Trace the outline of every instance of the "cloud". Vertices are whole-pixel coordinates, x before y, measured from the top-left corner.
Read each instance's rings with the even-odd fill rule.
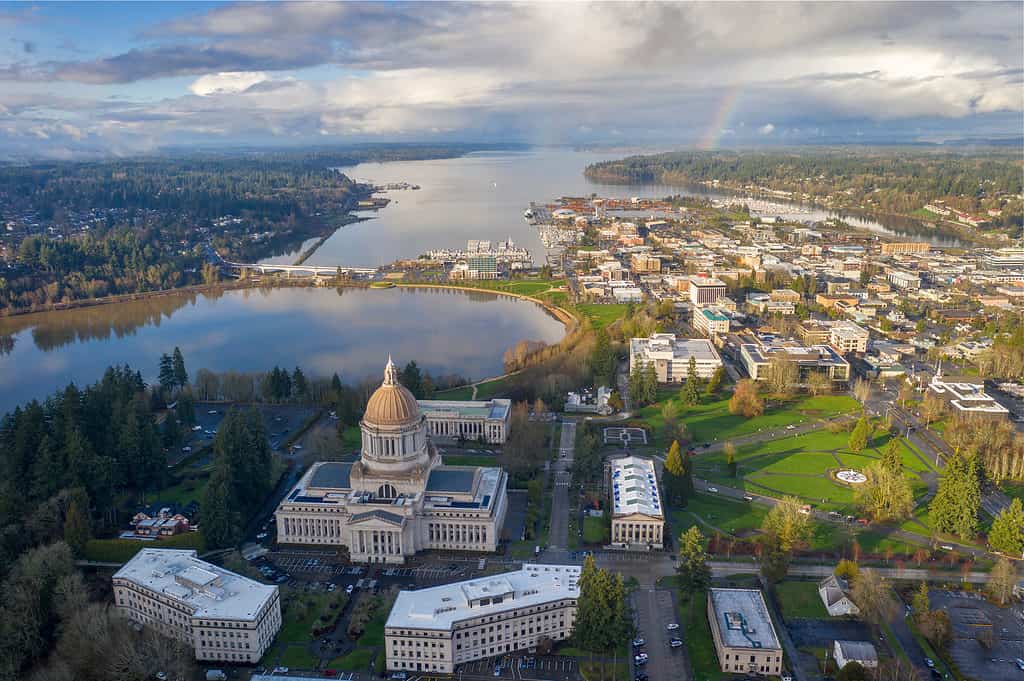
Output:
[[[189,90],[194,94],[201,96],[207,96],[215,94],[228,94],[242,92],[254,86],[267,80],[267,74],[263,72],[222,72],[214,74],[208,74],[199,78],[189,86]]]
[[[775,131],[775,127],[772,123],[768,123],[758,128],[758,134],[765,136],[770,135]]]

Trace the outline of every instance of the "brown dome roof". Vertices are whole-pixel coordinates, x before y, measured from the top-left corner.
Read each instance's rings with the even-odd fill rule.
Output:
[[[420,417],[420,411],[416,399],[409,390],[399,383],[397,369],[389,358],[382,385],[373,393],[367,404],[363,420],[370,424],[385,426],[395,426],[413,423]]]

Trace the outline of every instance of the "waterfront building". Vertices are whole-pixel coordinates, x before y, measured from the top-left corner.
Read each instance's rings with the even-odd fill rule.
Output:
[[[511,400],[497,398],[486,401],[463,401],[419,400],[418,404],[421,410],[425,414],[428,432],[433,439],[470,440],[480,441],[490,444],[502,444],[507,440],[511,409]]]
[[[656,469],[651,459],[633,456],[610,459],[609,465],[612,499],[611,543],[624,548],[661,549],[664,542],[664,515],[661,505]]]
[[[689,282],[689,294],[690,300],[693,305],[706,305],[713,304],[718,298],[727,294],[727,287],[725,283],[719,279],[703,276],[691,276]]]
[[[797,342],[775,342],[767,343],[745,343],[740,346],[740,359],[750,378],[757,380],[765,380],[773,360],[791,361],[798,367],[800,384],[805,383],[812,373],[823,373],[834,383],[847,383],[850,377],[850,365],[835,349],[828,345],[805,346]]]
[[[160,549],[145,548],[140,551],[114,574],[112,580],[115,605],[131,620],[151,629],[164,636],[178,640],[192,647],[197,660],[236,663],[257,663],[270,646],[281,625],[280,599],[277,587],[260,583],[199,559],[195,550]]]
[[[669,333],[656,333],[647,338],[633,338],[630,342],[630,372],[636,367],[653,363],[659,383],[678,383],[685,382],[691,357],[695,359],[697,375],[704,380],[710,378],[718,367],[722,366],[721,358],[709,339],[683,339]]]
[[[382,385],[371,396],[360,424],[362,443],[360,459],[354,463],[322,462],[314,464],[284,498],[276,511],[278,543],[346,546],[353,561],[400,564],[413,554],[426,549],[496,551],[507,510],[507,474],[499,467],[443,466],[429,434],[428,417],[407,388],[400,384],[397,369],[389,358]]]
[[[711,338],[716,335],[728,333],[730,326],[730,318],[726,311],[717,307],[702,307],[694,310],[692,322],[693,328],[697,331]]]
[[[708,590],[707,612],[716,651],[722,672],[768,676],[781,675],[783,652],[761,591],[753,589],[712,588]]]
[[[915,254],[926,253],[930,251],[930,245],[925,242],[890,242],[881,244],[881,255]]]
[[[547,640],[554,642],[567,640],[572,634],[579,592],[580,566],[524,564],[520,570],[413,591],[400,591],[384,626],[387,671],[427,672],[452,674],[456,665],[476,660],[492,658],[535,647]]]

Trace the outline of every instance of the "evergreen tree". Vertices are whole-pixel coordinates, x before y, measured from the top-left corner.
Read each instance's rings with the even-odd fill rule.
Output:
[[[1014,498],[1008,507],[1004,508],[993,520],[988,537],[989,542],[993,548],[1014,557],[1024,557],[1024,510],[1020,498]]]
[[[924,581],[922,581],[912,599],[911,607],[915,618],[919,619],[931,612],[928,584]]]
[[[335,394],[340,395],[342,391],[342,384],[339,376],[337,373],[333,373],[331,380],[331,389]]]
[[[410,361],[403,370],[401,376],[401,384],[405,387],[418,399],[423,399],[422,377],[421,372],[415,361]]]
[[[184,360],[180,348],[176,346],[173,351],[172,361],[173,367],[172,366],[174,382],[177,387],[182,388],[188,384],[188,375],[186,369]]]
[[[226,465],[218,465],[211,474],[201,507],[201,527],[206,545],[212,549],[232,546],[237,542],[239,534],[239,523],[237,519],[237,513],[233,511],[234,503],[232,492],[232,483]]]
[[[866,417],[861,416],[857,422],[849,437],[848,446],[851,452],[858,453],[864,450],[867,446],[870,433],[871,427]]]
[[[688,369],[686,382],[681,391],[680,396],[681,402],[686,405],[691,406],[696,405],[700,399],[700,380],[697,374],[695,358],[691,356]]]
[[[711,576],[710,569],[707,563],[706,539],[695,524],[679,536],[679,561],[677,568],[679,587],[684,598],[691,593],[703,591],[710,585]]]
[[[174,363],[171,355],[165,353],[160,356],[159,367],[158,380],[163,392],[168,393],[173,389],[176,383],[174,368]]]
[[[653,363],[648,363],[644,366],[643,373],[643,384],[644,404],[651,404],[655,402],[657,398],[657,386],[658,384],[656,371]]]
[[[902,474],[902,456],[899,442],[897,437],[891,437],[882,454],[881,464],[887,471],[898,474]]]
[[[977,535],[979,523],[979,514],[981,506],[981,492],[980,479],[977,462],[974,456],[967,457],[957,453],[948,459],[944,476],[940,478],[937,491],[929,506],[929,510],[935,529],[939,532],[956,534],[963,540],[971,539]]]
[[[708,382],[705,389],[706,394],[710,396],[718,393],[723,383],[725,376],[725,370],[723,366],[720,366],[716,368]]]
[[[692,456],[687,452],[683,460],[684,470],[682,480],[682,502],[684,506],[688,503],[688,499],[692,497],[695,492],[695,488],[693,480],[693,463]]]
[[[308,391],[308,381],[299,367],[295,367],[292,376],[292,386],[294,395],[299,398],[305,397]]]
[[[736,460],[737,448],[730,440],[724,443],[724,448],[725,459],[729,475],[734,478],[737,477],[738,471],[738,464]]]
[[[678,504],[682,506],[686,505],[683,488],[684,464],[680,452],[678,441],[673,441],[667,453],[664,469],[664,483],[666,495],[671,503]]]
[[[634,405],[638,407],[644,405],[644,394],[642,369],[640,365],[636,364],[632,368],[628,378],[628,383],[629,395]]]
[[[195,401],[190,389],[186,387],[179,393],[176,408],[176,415],[179,421],[186,427],[193,427],[196,423]]]
[[[91,536],[87,509],[80,508],[78,500],[72,500],[66,512],[63,534],[65,541],[76,556],[81,556],[87,543]]]
[[[609,336],[605,328],[600,328],[595,334],[595,344],[590,357],[590,365],[595,385],[612,385],[614,381],[615,366],[616,361]]]

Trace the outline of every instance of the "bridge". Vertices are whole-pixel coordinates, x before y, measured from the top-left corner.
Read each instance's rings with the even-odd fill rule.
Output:
[[[211,262],[222,267],[237,270],[246,270],[255,271],[265,274],[278,272],[291,273],[300,273],[316,277],[323,276],[335,276],[339,274],[352,274],[371,275],[377,273],[379,268],[358,267],[341,265],[294,265],[251,263],[238,263],[225,260],[210,244],[206,245],[208,257]]]

